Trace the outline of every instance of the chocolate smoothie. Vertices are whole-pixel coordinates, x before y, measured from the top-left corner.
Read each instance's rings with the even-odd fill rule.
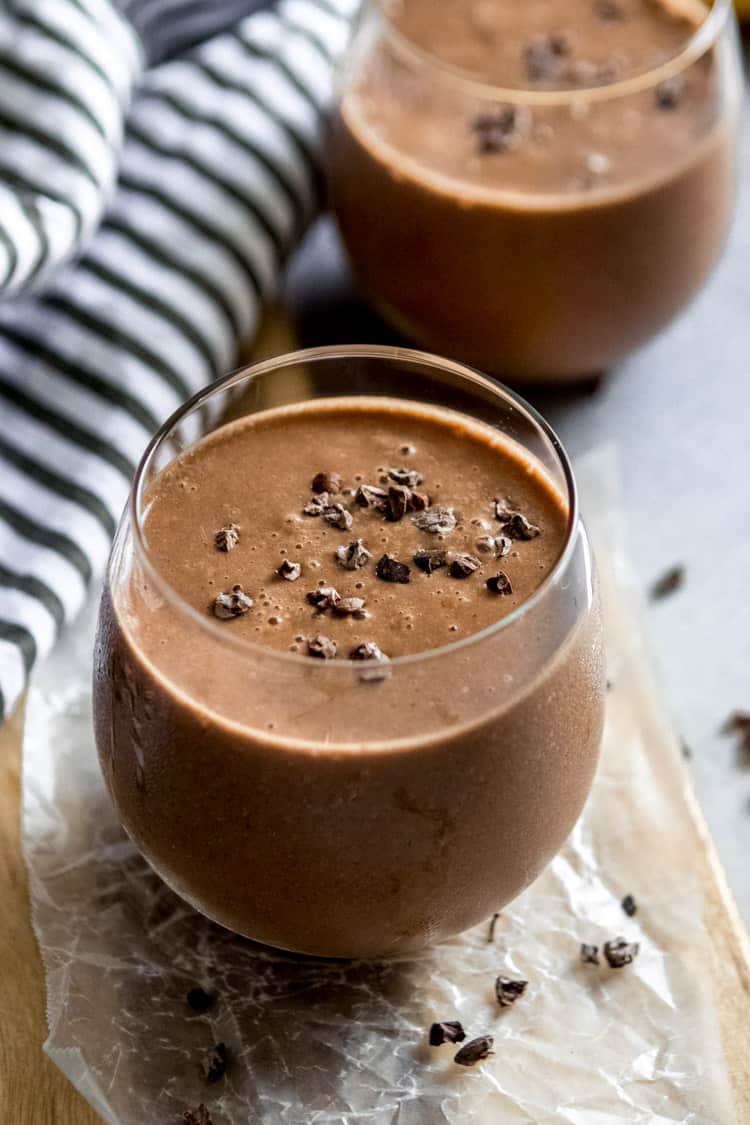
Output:
[[[579,814],[595,768],[602,722],[600,626],[584,549],[570,552],[567,505],[545,471],[507,436],[454,412],[389,398],[329,399],[259,413],[222,427],[178,458],[154,480],[145,498],[144,534],[149,560],[104,597],[95,671],[97,740],[104,774],[125,826],[150,862],[176,890],[222,924],[268,944],[316,954],[369,956],[411,949],[474,925],[522,890],[559,848]]]
[[[658,331],[700,288],[724,244],[732,208],[738,83],[733,43],[728,37],[678,73],[635,92],[623,83],[677,58],[709,11],[699,0],[457,0],[402,0],[382,5],[387,15],[373,31],[374,9],[355,43],[330,141],[330,195],[355,273],[372,302],[409,337],[491,372],[521,381],[575,378],[599,372]],[[528,93],[549,96],[544,105],[524,97]]]

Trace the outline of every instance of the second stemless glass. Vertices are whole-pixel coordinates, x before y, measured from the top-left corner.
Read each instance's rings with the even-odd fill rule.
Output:
[[[559,849],[580,813],[596,766],[603,719],[603,666],[601,624],[587,537],[581,524],[570,466],[556,438],[532,408],[489,380],[452,362],[402,349],[327,348],[277,358],[236,373],[199,395],[164,426],[145,455],[114,545],[100,618],[95,665],[95,715],[97,742],[103,773],[123,824],[149,862],[175,890],[200,910],[232,930],[276,947],[329,956],[374,956],[411,950],[474,925],[522,891]],[[495,626],[443,648],[394,659],[374,678],[353,660],[318,661],[241,640],[183,601],[155,566],[149,547],[147,518],[150,488],[162,470],[195,442],[201,419],[220,417],[230,402],[235,417],[315,399],[365,395],[432,404],[494,428],[534,463],[569,511],[565,545],[554,568],[531,598]]]
[[[332,124],[329,158],[330,197],[356,277],[373,304],[402,332],[422,345],[517,382],[568,380],[600,373],[660,330],[701,288],[724,246],[733,208],[736,132],[742,84],[731,0],[716,0],[712,7],[685,0],[685,9],[706,17],[679,54],[646,71],[607,85],[586,85],[586,71],[575,88],[498,88],[425,53],[401,32],[394,0],[368,0],[340,77],[340,104]]]

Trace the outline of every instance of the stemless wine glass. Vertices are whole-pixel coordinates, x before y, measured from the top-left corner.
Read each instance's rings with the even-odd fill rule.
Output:
[[[733,208],[736,132],[742,85],[732,0],[672,0],[664,6],[684,15],[692,31],[676,52],[618,80],[620,58],[615,50],[608,66],[586,63],[583,31],[571,47],[562,35],[533,41],[528,85],[496,85],[455,65],[466,36],[452,49],[448,28],[441,38],[441,57],[425,52],[415,40],[412,13],[427,3],[423,0],[368,0],[339,77],[339,102],[329,138],[329,193],[346,249],[363,291],[388,320],[414,341],[512,381],[564,381],[599,374],[663,328],[703,285],[725,242]],[[485,20],[492,3],[451,4],[452,20]],[[541,12],[545,21],[571,21],[569,5],[552,3]],[[606,32],[616,43],[619,5],[612,0]],[[432,25],[450,17],[437,5],[432,5]],[[498,51],[513,28],[497,32]]]
[[[560,847],[580,814],[594,774],[603,722],[603,663],[600,615],[587,537],[579,517],[574,478],[560,442],[533,408],[485,377],[453,362],[406,350],[360,346],[302,351],[240,370],[199,394],[164,425],[144,455],[114,544],[101,609],[95,660],[95,727],[102,770],[123,825],[153,868],[186,900],[224,926],[269,945],[311,954],[338,956],[386,955],[416,948],[474,925],[524,890]],[[386,666],[367,667],[350,660],[317,661],[241,639],[182,600],[156,566],[148,537],[149,498],[161,472],[194,445],[201,420],[213,416],[216,430],[228,404],[235,419],[292,404],[365,395],[436,406],[497,431],[547,480],[569,515],[563,548],[553,568],[530,598],[492,627],[438,649],[395,658]]]

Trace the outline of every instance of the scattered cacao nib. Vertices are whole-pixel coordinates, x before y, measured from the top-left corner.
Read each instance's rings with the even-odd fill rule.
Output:
[[[657,601],[666,597],[680,589],[684,583],[686,575],[685,567],[681,564],[677,564],[671,567],[654,582],[650,588],[649,592],[649,596],[652,601]]]
[[[662,82],[656,87],[655,94],[656,105],[660,110],[667,111],[673,110],[677,108],[684,94],[684,80],[680,75],[676,75]]]
[[[411,506],[411,491],[408,487],[401,485],[391,485],[388,490],[388,502],[387,513],[388,519],[394,522],[398,522],[404,517]]]
[[[234,523],[229,523],[218,530],[215,534],[215,545],[218,550],[227,553],[234,549],[240,538],[240,529],[238,525]]]
[[[529,42],[523,49],[523,60],[528,78],[532,81],[551,81],[558,80],[564,76],[571,50],[570,44],[566,36],[562,34],[539,35]]]
[[[366,565],[367,561],[372,557],[371,554],[365,547],[362,539],[358,539],[345,546],[340,546],[336,549],[335,556],[340,565],[345,569],[352,571],[356,570]]]
[[[199,1014],[203,1014],[213,1006],[215,998],[201,987],[198,986],[191,989],[187,994],[187,1002],[190,1008],[195,1012]]]
[[[490,592],[496,595],[503,596],[507,596],[512,594],[512,585],[507,575],[502,571],[487,579],[485,585]]]
[[[495,932],[498,921],[500,917],[500,912],[494,912],[491,918],[489,928],[487,941],[490,945],[494,940]]]
[[[335,658],[337,653],[337,646],[335,641],[323,635],[318,635],[309,639],[307,644],[308,650],[308,654],[313,657],[326,660]]]
[[[434,571],[447,565],[448,557],[448,553],[444,550],[439,548],[437,549],[418,549],[413,558],[415,565],[421,570],[428,574],[432,574]]]
[[[378,561],[376,568],[377,577],[384,581],[403,584],[409,583],[410,579],[410,567],[406,564],[400,562],[385,553]]]
[[[182,1116],[184,1125],[213,1125],[213,1121],[205,1104],[201,1103],[195,1110],[185,1110]]]
[[[285,558],[277,569],[277,575],[291,582],[298,580],[302,572],[302,567],[300,563]]]
[[[415,490],[411,490],[410,501],[410,510],[417,511],[422,511],[430,506],[430,497],[425,493]]]
[[[496,978],[495,985],[495,991],[498,1002],[501,1007],[508,1007],[514,1004],[525,991],[528,985],[528,981],[521,979],[512,979],[501,975]]]
[[[434,1047],[442,1045],[446,1043],[457,1043],[465,1040],[466,1035],[461,1023],[458,1021],[444,1021],[431,1024],[429,1035],[429,1044]]]
[[[721,733],[726,734],[750,734],[750,712],[746,712],[738,709],[729,716],[722,726]]]
[[[380,511],[385,511],[388,504],[388,493],[383,489],[374,485],[363,484],[358,487],[355,493],[355,501],[360,507],[367,508],[374,508]]]
[[[218,1042],[211,1050],[202,1061],[201,1068],[204,1077],[207,1083],[213,1084],[220,1080],[226,1072],[229,1061],[229,1053],[227,1047],[223,1042]]]
[[[626,894],[621,901],[621,906],[625,914],[629,917],[633,917],[637,911],[637,903],[632,894]]]
[[[326,492],[313,496],[307,504],[303,508],[303,514],[315,517],[322,515],[330,503],[329,495]]]
[[[722,726],[721,733],[725,735],[734,735],[738,737],[740,746],[743,754],[750,758],[750,713],[738,710],[731,714]]]
[[[362,614],[365,606],[365,599],[361,597],[341,597],[334,603],[332,603],[332,608],[335,613],[343,616],[352,615],[358,616]]]
[[[313,479],[311,483],[311,488],[313,493],[331,495],[339,493],[342,489],[343,483],[342,477],[337,473],[319,472]]]
[[[336,503],[326,506],[322,513],[323,518],[331,525],[342,530],[347,530],[351,529],[353,521],[351,513],[340,503]]]
[[[244,615],[252,608],[254,602],[252,598],[244,592],[241,585],[235,584],[230,591],[220,593],[215,599],[213,606],[214,615],[219,619],[226,620]]]
[[[386,661],[390,658],[386,656],[375,642],[369,641],[359,645],[350,652],[349,659],[359,661],[368,661],[372,660],[379,661]]]
[[[599,965],[599,949],[598,945],[594,944],[581,943],[580,950],[580,958],[582,963]]]
[[[341,596],[335,588],[331,587],[321,587],[318,589],[307,593],[306,598],[308,602],[321,612],[334,608],[338,605],[341,600]]]
[[[593,8],[596,15],[601,19],[607,21],[617,21],[625,19],[625,11],[619,0],[594,0]]]
[[[471,554],[465,553],[459,553],[454,556],[451,563],[450,572],[452,577],[461,579],[465,579],[475,572],[480,566],[480,560]]]
[[[388,475],[395,483],[406,486],[412,490],[422,483],[423,479],[422,475],[415,470],[403,467],[399,468],[389,468]]]
[[[504,521],[502,529],[503,535],[513,540],[522,540],[526,541],[535,538],[541,534],[541,529],[537,526],[531,523],[525,516],[518,512],[515,512]]]
[[[483,155],[501,154],[517,146],[521,138],[518,126],[518,112],[515,106],[505,105],[492,112],[477,115],[473,120],[471,125],[472,131],[476,134],[479,153]]]
[[[638,943],[628,943],[622,936],[615,939],[604,943],[603,950],[605,958],[610,968],[617,969],[621,968],[632,963],[639,951],[639,947]]]
[[[440,506],[433,506],[413,516],[412,521],[418,529],[428,533],[446,535],[452,532],[457,525],[456,515],[452,508]]]
[[[489,1036],[481,1036],[471,1040],[462,1047],[459,1050],[454,1057],[454,1062],[463,1066],[472,1066],[481,1061],[485,1060],[489,1055],[494,1053],[492,1049],[494,1041],[493,1037]]]

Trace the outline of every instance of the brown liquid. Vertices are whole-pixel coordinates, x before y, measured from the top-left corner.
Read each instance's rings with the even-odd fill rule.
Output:
[[[330,148],[330,187],[333,204],[356,274],[376,304],[410,337],[493,372],[520,379],[570,378],[598,372],[647,339],[671,319],[703,283],[725,240],[733,196],[733,106],[720,109],[719,60],[711,53],[690,67],[672,87],[569,106],[520,106],[503,151],[482,152],[477,120],[504,108],[458,91],[439,70],[416,72],[381,43],[364,60],[334,122]],[[432,0],[405,0],[391,12],[395,26],[423,51],[484,81],[541,90],[610,83],[649,69],[678,54],[707,11],[700,3],[669,5],[653,0],[621,0],[621,18],[602,18],[592,0],[550,4],[450,0],[437,10]],[[563,36],[565,53],[542,78],[525,52],[550,34]]]
[[[361,679],[384,665],[273,656],[272,649],[305,653],[308,638],[322,632],[338,643],[340,657],[362,642],[375,641],[391,658],[435,649],[487,628],[528,600],[557,564],[566,536],[567,512],[544,472],[495,432],[444,411],[365,398],[268,412],[221,429],[170,466],[147,494],[146,538],[155,567],[211,628],[207,631],[161,597],[152,579],[137,573],[103,602],[95,675],[97,739],[103,770],[124,824],[151,863],[175,889],[221,923],[266,943],[326,955],[372,955],[414,948],[472,925],[524,888],[560,846],[581,810],[594,770],[602,722],[600,629],[597,613],[569,596],[535,603],[511,629],[417,663],[385,665],[386,678]],[[346,491],[338,496],[354,517],[350,533],[302,513],[316,472],[336,471],[351,488],[404,465],[420,471],[432,503],[456,508],[458,526],[442,540],[415,527],[409,514],[397,523],[357,506]],[[415,550],[443,545],[452,552],[474,551],[477,537],[501,533],[491,505],[505,496],[542,531],[497,561],[477,552],[482,567],[464,580],[443,569],[427,576],[412,564]],[[305,597],[321,583],[367,600],[365,619],[316,613]],[[224,622],[211,617],[211,601],[238,581],[256,602],[246,615]],[[373,556],[359,571],[346,571],[335,561],[335,549],[359,536]],[[408,585],[383,582],[374,565],[385,551],[412,566]],[[216,550],[213,533],[230,520],[240,525],[240,542],[228,554]],[[512,596],[492,595],[484,581],[502,569],[512,581]],[[302,577],[290,583],[274,573],[284,558],[302,562]],[[260,642],[262,649],[235,648],[236,639]]]

